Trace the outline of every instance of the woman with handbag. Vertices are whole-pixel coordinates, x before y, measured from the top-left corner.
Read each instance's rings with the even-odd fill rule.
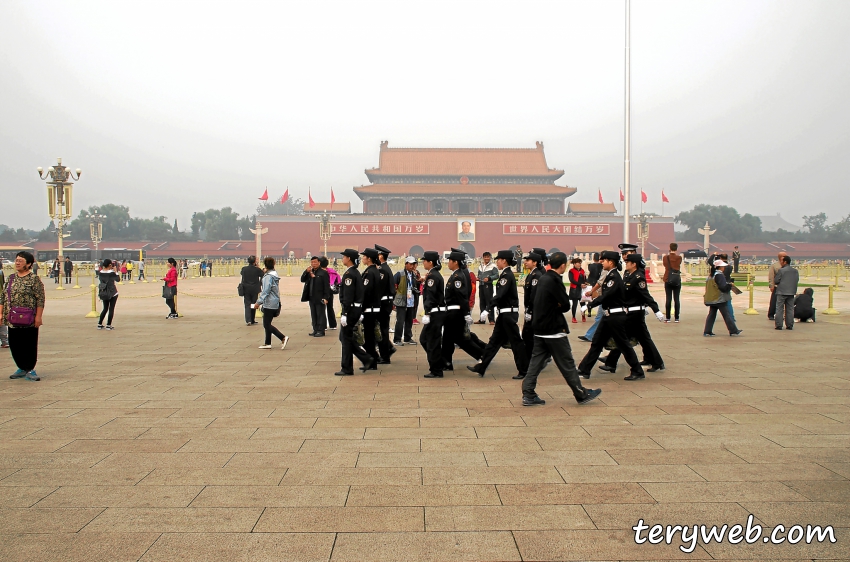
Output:
[[[27,251],[17,252],[14,266],[15,274],[11,275],[0,297],[2,308],[2,324],[9,327],[9,345],[12,356],[18,368],[9,378],[13,379],[24,378],[33,381],[41,380],[35,370],[37,359],[39,326],[42,326],[42,317],[45,304],[45,290],[42,281],[31,272],[35,257]]]
[[[173,319],[180,318],[176,310],[175,299],[177,292],[177,280],[178,276],[176,266],[177,268],[177,263],[175,259],[171,257],[167,259],[168,265],[168,269],[165,276],[160,280],[164,280],[163,293],[163,297],[171,312],[167,315],[166,319]]]
[[[576,314],[580,305],[582,294],[582,288],[587,285],[587,277],[582,265],[582,259],[577,257],[572,260],[572,268],[569,269],[568,274],[570,285],[568,296],[572,304],[571,308],[572,312],[572,323],[577,323]],[[582,322],[586,322],[586,313],[582,309]]]
[[[704,337],[714,337],[713,329],[717,313],[720,313],[731,336],[739,336],[743,330],[738,329],[734,320],[729,313],[728,302],[731,298],[732,284],[728,283],[724,274],[724,268],[728,265],[722,259],[716,259],[711,266],[711,273],[706,281],[704,299],[704,303],[709,309],[704,329]]]
[[[241,269],[241,282],[239,288],[239,296],[243,297],[245,312],[245,321],[247,326],[256,325],[256,309],[252,306],[256,302],[261,290],[261,284],[263,275],[263,271],[256,265],[256,256],[248,256],[248,264]]]
[[[329,266],[329,262],[326,256],[322,256],[320,259],[320,267],[328,273],[330,289],[330,296],[326,305],[327,324],[329,330],[337,330],[337,324],[336,315],[333,307],[334,303],[334,295],[339,294],[339,286],[341,279],[337,271]]]
[[[279,283],[280,279],[275,269],[275,260],[271,257],[264,258],[265,274],[262,279],[262,288],[256,303],[252,307],[257,308],[262,307],[263,319],[263,324],[265,331],[265,337],[264,344],[258,347],[261,349],[271,349],[271,339],[272,335],[276,336],[281,342],[281,350],[285,349],[289,339],[289,337],[280,332],[272,323],[275,318],[280,315],[281,307],[279,288]]]
[[[116,279],[120,279],[119,275],[114,269],[114,263],[108,258],[103,260],[101,268],[98,274],[99,281],[98,292],[99,297],[103,304],[103,309],[99,318],[97,329],[102,330],[102,329],[113,330],[112,322],[117,301],[118,295],[118,291],[115,284]],[[104,328],[103,321],[106,316],[108,312],[107,324]]]

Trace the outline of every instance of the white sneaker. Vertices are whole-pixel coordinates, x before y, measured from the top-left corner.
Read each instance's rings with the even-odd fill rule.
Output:
[[[284,336],[281,346],[281,350],[284,350],[290,338],[288,337],[290,336]]]
[[[262,345],[257,348],[259,349],[270,349],[273,347],[270,345]]]

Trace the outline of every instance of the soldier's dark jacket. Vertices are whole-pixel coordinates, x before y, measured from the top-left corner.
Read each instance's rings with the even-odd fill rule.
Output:
[[[339,297],[341,308],[341,314],[346,316],[348,326],[354,325],[359,319],[362,313],[364,296],[364,286],[362,281],[362,277],[357,267],[352,266],[343,274],[340,286]]]
[[[469,283],[468,279],[464,274],[462,269],[458,268],[452,272],[445,285],[445,302],[446,306],[455,305],[459,305],[461,313],[465,316],[469,314]]]
[[[537,267],[529,273],[525,279],[524,286],[524,308],[526,314],[532,314],[534,308],[535,296],[539,282],[545,272],[545,268]]]
[[[649,306],[655,314],[659,311],[659,307],[648,290],[645,277],[644,270],[639,269],[631,273],[627,272],[623,277],[624,291],[624,303],[626,307]]]
[[[511,308],[519,308],[519,302],[518,295],[514,273],[510,267],[506,267],[500,274],[496,283],[496,290],[493,302],[494,308],[498,309]]]
[[[364,288],[363,305],[364,311],[380,307],[382,294],[381,277],[380,271],[376,265],[372,264],[366,268],[362,276],[362,281]]]
[[[440,267],[436,266],[429,271],[424,280],[424,285],[422,295],[423,310],[425,314],[429,314],[433,311],[438,313],[438,308],[445,307],[444,288],[444,281],[442,276],[439,272]]]
[[[600,307],[606,310],[620,308],[624,308],[624,288],[623,281],[617,269],[611,269],[607,274],[601,288],[601,294],[587,306],[594,308]]]

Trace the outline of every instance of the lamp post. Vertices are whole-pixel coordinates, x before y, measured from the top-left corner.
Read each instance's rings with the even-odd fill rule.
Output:
[[[324,256],[327,257],[327,243],[331,236],[331,228],[332,224],[331,221],[336,218],[335,215],[324,212],[320,215],[315,215],[316,218],[320,220],[320,238],[324,244]]]
[[[646,259],[645,250],[645,246],[649,236],[649,222],[653,216],[646,214],[648,213],[641,212],[640,214],[632,217],[638,221],[637,230],[637,236],[641,249],[641,255]]]
[[[94,259],[95,263],[99,263],[99,242],[102,241],[103,235],[103,222],[108,217],[99,213],[96,208],[94,214],[87,214],[90,221],[90,237],[95,246],[95,257]]]
[[[62,165],[62,159],[57,157],[57,164],[48,168],[45,175],[41,166],[37,168],[39,178],[47,181],[49,216],[57,223],[58,253],[58,259],[60,263],[60,268],[64,260],[63,247],[63,239],[70,235],[63,233],[65,222],[71,219],[72,213],[72,191],[73,183],[69,179],[78,181],[81,175],[81,169],[76,168],[76,178],[68,167]],[[58,290],[63,290],[61,268],[60,273]]]

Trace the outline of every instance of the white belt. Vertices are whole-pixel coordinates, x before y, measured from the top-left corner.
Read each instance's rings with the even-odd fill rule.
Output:
[[[351,305],[354,307],[361,307],[362,305],[362,303],[355,303]]]
[[[626,309],[627,312],[631,312],[644,310],[645,308],[645,306],[636,306],[634,307],[630,307]]]
[[[388,300],[394,298],[390,296],[384,296],[380,299],[383,301],[384,300]]]
[[[447,310],[447,308],[445,307],[435,307],[426,313],[429,314],[430,314],[434,312],[442,312]]]
[[[624,312],[626,311],[626,309],[621,307],[619,308],[615,308],[607,309],[608,314]]]
[[[446,308],[446,310],[460,310],[460,305],[448,305]]]
[[[366,313],[376,313],[381,312],[381,309],[379,308],[368,308],[364,309],[365,314]]]
[[[501,313],[519,312],[519,308],[503,308],[497,310]]]

